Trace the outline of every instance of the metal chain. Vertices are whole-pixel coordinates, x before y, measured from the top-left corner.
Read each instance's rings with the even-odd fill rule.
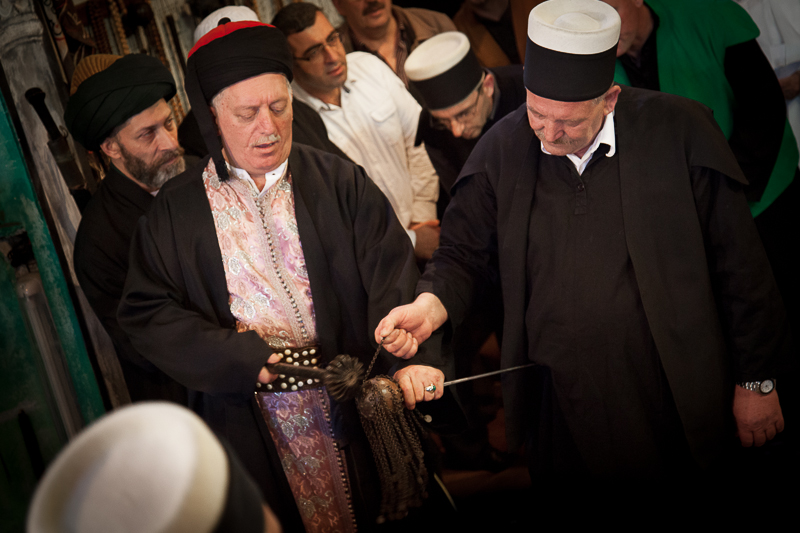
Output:
[[[374,365],[381,350],[386,337],[381,337],[381,341],[376,350],[373,357],[371,362],[364,376],[362,383],[366,383],[368,379]]]

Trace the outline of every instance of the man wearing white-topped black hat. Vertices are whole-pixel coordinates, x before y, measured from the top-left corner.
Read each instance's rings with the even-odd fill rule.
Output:
[[[519,64],[483,70],[471,49],[467,36],[458,32],[445,32],[428,39],[409,55],[405,68],[411,86],[423,103],[416,140],[417,144],[424,143],[440,181],[439,209],[442,213],[450,198],[449,191],[479,138],[495,123],[525,103],[526,95],[523,82],[523,68]]]
[[[499,276],[504,297],[503,367],[535,362],[534,371],[508,373],[503,382],[509,444],[514,449],[525,441],[532,474],[563,473],[607,479],[657,479],[720,466],[736,431],[745,446],[762,444],[784,428],[774,381],[787,355],[789,339],[783,307],[741,189],[745,179],[709,111],[688,99],[612,85],[620,22],[616,11],[595,0],[550,0],[531,10],[525,74],[528,106],[508,116],[483,137],[463,169],[443,225],[441,244],[417,287],[416,302],[393,310],[375,330],[378,337],[389,335],[385,347],[399,357],[410,357],[425,338],[449,319],[457,326],[476,287]]]

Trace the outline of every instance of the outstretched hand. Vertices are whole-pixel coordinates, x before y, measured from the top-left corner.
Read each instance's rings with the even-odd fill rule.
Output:
[[[383,347],[390,353],[403,359],[409,359],[416,354],[419,344],[423,342],[447,320],[447,312],[439,299],[431,293],[421,293],[413,303],[395,308],[379,323],[375,331],[375,340],[380,343],[383,338]]]
[[[778,397],[777,391],[764,395],[757,392],[745,389],[736,385],[733,406],[733,411],[736,422],[737,434],[743,446],[747,447],[754,446],[761,446],[784,429],[784,421]]]
[[[413,410],[417,402],[439,399],[443,395],[444,383],[444,374],[439,370],[430,366],[420,365],[411,365],[397,371],[394,375],[394,379],[398,382],[403,392],[405,404],[409,410]],[[434,390],[426,390],[430,388]]]

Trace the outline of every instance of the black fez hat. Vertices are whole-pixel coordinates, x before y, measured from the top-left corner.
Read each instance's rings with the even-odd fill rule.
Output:
[[[81,81],[69,99],[65,111],[65,123],[73,138],[90,150],[97,151],[102,143],[116,127],[155,104],[161,99],[170,100],[176,93],[175,82],[170,72],[158,58],[142,54],[132,54],[123,57],[109,56],[88,56],[77,65],[74,77],[91,74]]]
[[[404,64],[404,70],[411,83],[421,95],[427,108],[434,111],[448,108],[464,100],[476,89],[483,78],[484,72],[472,51],[467,36],[459,32],[444,32],[426,40],[411,53]]]
[[[538,96],[552,100],[567,102],[587,101],[602,95],[609,89],[613,81],[616,61],[616,52],[620,29],[620,18],[615,9],[600,0],[548,0],[531,9],[528,22],[528,36],[525,59],[524,84],[529,91]]]
[[[213,159],[219,179],[225,181],[228,176],[216,123],[208,107],[214,96],[227,87],[255,76],[267,73],[280,73],[292,81],[292,56],[285,35],[273,26],[253,21],[239,21],[219,25],[200,38],[189,53],[185,85],[188,96],[209,153]]]

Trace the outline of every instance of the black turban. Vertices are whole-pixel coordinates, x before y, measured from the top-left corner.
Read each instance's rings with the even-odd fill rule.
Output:
[[[214,96],[227,87],[255,76],[267,73],[280,73],[292,81],[292,56],[285,35],[273,26],[254,21],[228,22],[218,26],[200,38],[189,53],[185,86],[193,110],[209,153],[214,161],[219,178],[224,181],[228,177],[215,120],[208,107]]]
[[[175,82],[170,72],[159,59],[143,54],[133,54],[122,57],[103,70],[90,76],[78,86],[77,90],[70,98],[67,104],[65,114],[65,123],[72,136],[86,148],[95,151],[99,150],[102,143],[116,127],[155,104],[161,99],[170,100],[176,93]]]

